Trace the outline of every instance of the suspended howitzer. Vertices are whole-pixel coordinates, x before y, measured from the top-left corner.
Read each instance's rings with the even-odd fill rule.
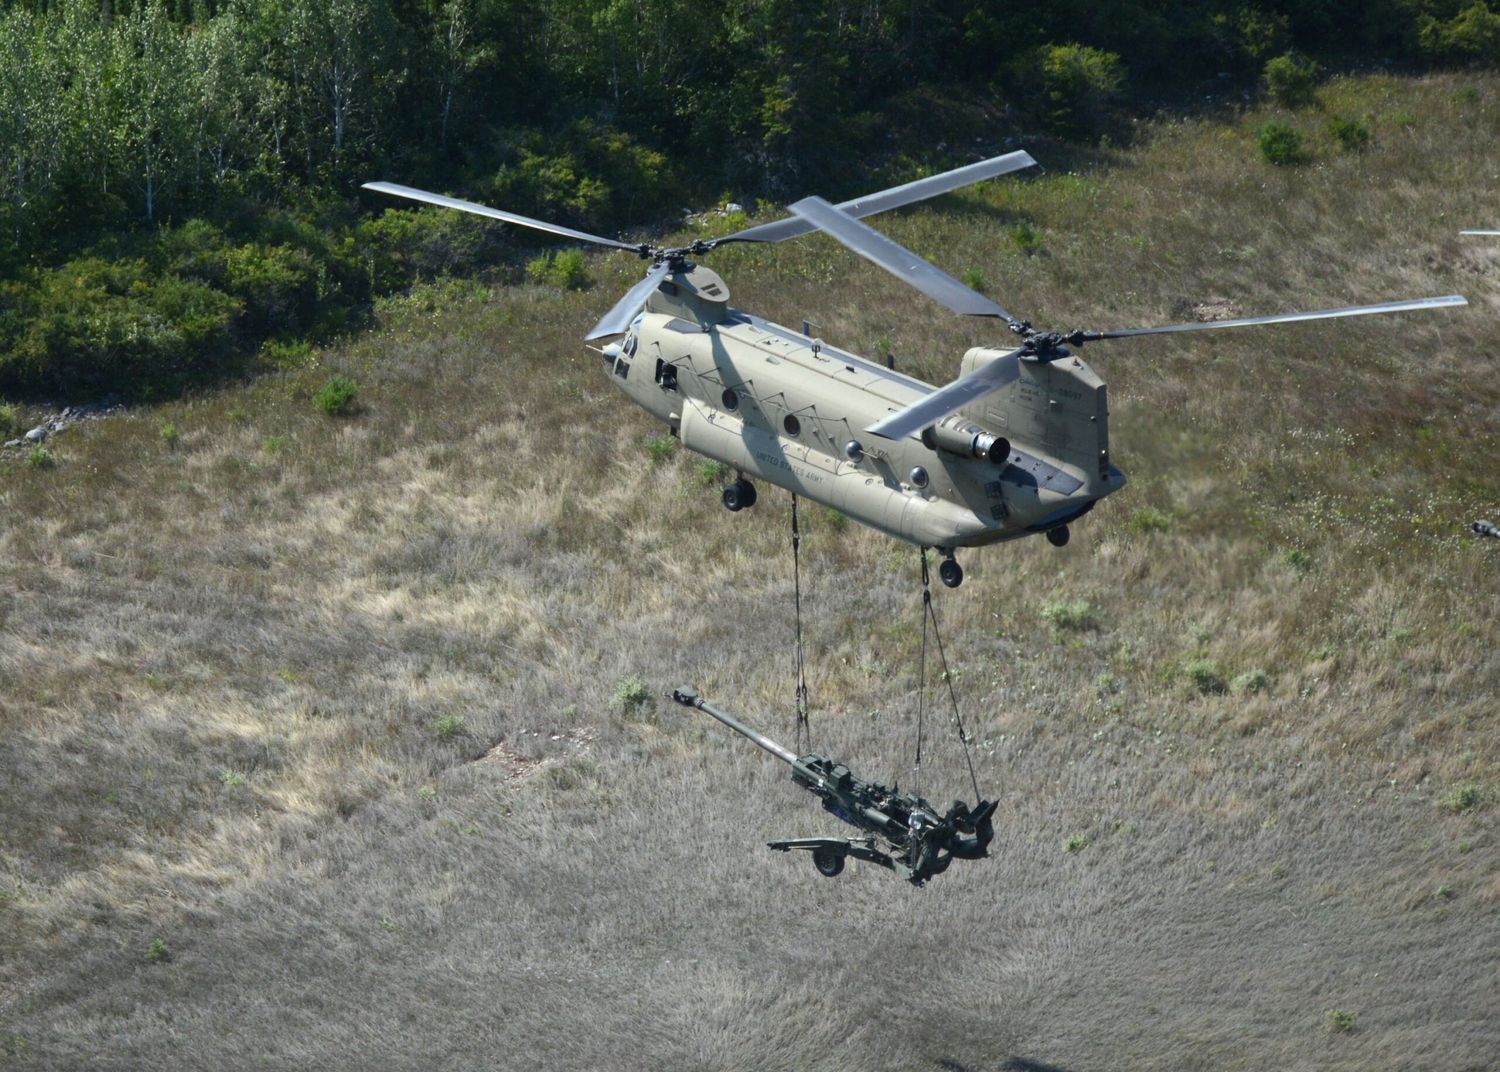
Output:
[[[826,810],[845,822],[867,832],[864,838],[801,838],[769,842],[768,847],[783,852],[802,848],[811,852],[815,866],[820,873],[831,878],[841,873],[847,856],[875,863],[918,885],[946,870],[952,860],[984,858],[993,836],[992,817],[998,804],[981,800],[973,809],[958,801],[944,814],[919,796],[856,779],[846,766],[812,753],[801,757],[704,701],[694,689],[684,687],[673,691],[670,698],[683,705],[701,710],[791,766],[793,781],[818,797]]]

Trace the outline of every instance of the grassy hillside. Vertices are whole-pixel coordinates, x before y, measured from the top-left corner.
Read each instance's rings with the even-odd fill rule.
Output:
[[[1042,324],[1109,329],[1188,319],[1198,303],[1231,303],[1247,315],[1461,291],[1469,310],[1093,346],[1086,355],[1111,384],[1113,455],[1132,483],[1077,525],[1066,550],[1034,540],[965,555],[965,587],[936,595],[985,790],[1001,797],[993,859],[956,867],[920,892],[858,863],[832,882],[763,842],[834,829],[779,765],[705,718],[641,696],[684,682],[790,743],[792,580],[784,493],[732,517],[692,455],[652,456],[653,425],[617,395],[578,338],[640,269],[629,258],[590,260],[591,290],[431,288],[378,308],[378,328],[285,377],[69,430],[50,444],[56,465],[0,467],[0,1050],[15,1067],[438,1067],[688,1069],[1490,1068],[1500,1047],[1494,997],[1500,941],[1498,545],[1465,535],[1467,521],[1499,512],[1500,246],[1456,231],[1500,223],[1493,147],[1500,132],[1500,78],[1409,81],[1369,78],[1326,86],[1321,108],[1280,117],[1307,132],[1313,162],[1277,170],[1257,156],[1258,115],[1152,126],[1129,151],[1104,151],[878,221],[882,229]],[[914,552],[813,509],[803,543],[815,744],[871,778],[911,780],[918,602]],[[954,319],[825,239],[726,251],[712,260],[741,305],[943,380],[987,329]],[[968,792],[958,742],[939,732],[919,787],[937,802]],[[358,412],[333,420],[309,399],[332,371],[360,381]],[[1351,155],[1325,131],[1330,114],[1365,116],[1374,141]]]

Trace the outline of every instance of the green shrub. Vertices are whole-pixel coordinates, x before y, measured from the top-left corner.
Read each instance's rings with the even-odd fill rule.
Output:
[[[1449,788],[1438,801],[1443,809],[1455,814],[1460,814],[1470,810],[1476,806],[1480,799],[1480,792],[1478,786],[1472,783],[1460,783]]]
[[[174,450],[180,439],[180,433],[175,423],[168,421],[164,421],[159,428],[159,434],[164,444]]]
[[[834,533],[842,533],[848,528],[848,517],[834,507],[825,507],[822,512],[822,519]]]
[[[156,938],[151,941],[145,954],[145,960],[149,963],[164,963],[171,960],[171,953],[162,939]]]
[[[647,452],[653,464],[659,464],[670,458],[677,446],[677,438],[667,433],[655,436],[648,437],[645,442]]]
[[[17,408],[11,404],[0,402],[0,438],[9,438],[18,434],[21,430],[21,417]]]
[[[1110,107],[1124,86],[1125,70],[1119,55],[1075,44],[1046,45],[1037,51],[1034,76],[1041,91],[1044,121],[1052,132],[1067,135],[1093,135],[1102,131],[1108,121]]]
[[[0,388],[57,390],[69,393],[116,392],[135,397],[150,397],[177,392],[190,381],[220,372],[231,350],[231,326],[240,304],[232,297],[196,280],[154,274],[144,260],[83,258],[0,285],[0,307],[9,313],[0,317]]]
[[[25,456],[25,463],[28,467],[36,469],[49,469],[55,466],[55,456],[44,446],[37,444],[28,450]]]
[[[1270,95],[1276,102],[1288,107],[1299,107],[1313,104],[1315,99],[1314,92],[1316,85],[1317,67],[1311,60],[1293,53],[1288,53],[1270,60],[1266,65],[1264,73],[1265,82]]]
[[[1363,151],[1370,144],[1372,137],[1371,128],[1365,123],[1355,118],[1332,117],[1327,124],[1329,133],[1345,152],[1356,153]]]
[[[968,288],[982,293],[986,288],[986,280],[982,273],[976,269],[970,269],[963,272],[961,276],[961,280]]]
[[[1205,695],[1221,694],[1226,691],[1225,679],[1216,661],[1204,658],[1190,660],[1184,664],[1183,671],[1198,692]]]
[[[1268,690],[1271,684],[1271,680],[1268,674],[1261,670],[1257,669],[1244,672],[1235,676],[1231,683],[1231,690],[1238,695],[1254,695]]]
[[[648,687],[642,679],[635,675],[630,675],[617,682],[613,697],[613,704],[628,716],[635,716],[640,714],[653,704],[653,698]]]
[[[696,481],[702,486],[711,487],[722,482],[730,472],[730,468],[721,462],[710,459],[699,459],[694,466],[694,473]]]
[[[261,448],[264,453],[274,456],[283,452],[291,443],[290,437],[285,435],[269,435],[262,440]]]
[[[1350,1033],[1355,1029],[1357,1021],[1357,1013],[1341,1008],[1336,1008],[1325,1011],[1325,1028],[1331,1034],[1339,1034]]]
[[[1308,553],[1298,548],[1292,548],[1284,552],[1281,557],[1282,563],[1298,574],[1305,574],[1312,569],[1313,561]]]
[[[466,721],[465,717],[461,715],[447,715],[436,720],[433,724],[432,729],[434,736],[441,740],[449,740],[465,733]]]
[[[1171,515],[1150,506],[1139,508],[1132,512],[1127,522],[1127,526],[1132,530],[1139,533],[1144,533],[1158,531],[1164,531],[1170,528],[1172,521]]]
[[[426,207],[414,210],[394,208],[361,223],[356,230],[356,243],[363,252],[370,290],[383,295],[409,286],[416,280],[431,280],[450,275],[471,275],[502,258],[504,228],[477,226],[472,218],[444,208]]]
[[[350,412],[358,393],[358,385],[353,379],[336,373],[328,379],[314,398],[316,406],[330,416],[342,415]]]
[[[1482,0],[1476,0],[1450,19],[1443,21],[1428,15],[1418,16],[1418,43],[1424,53],[1439,61],[1492,66],[1496,56],[1500,54],[1500,13],[1495,12]]]
[[[1057,630],[1084,630],[1094,626],[1093,609],[1088,601],[1057,599],[1044,603],[1041,613],[1043,619]]]
[[[1084,834],[1076,834],[1067,838],[1064,844],[1065,851],[1070,854],[1080,852],[1090,844],[1090,838]]]
[[[1286,123],[1271,119],[1261,126],[1257,133],[1257,143],[1263,159],[1274,166],[1291,166],[1305,163],[1308,158],[1304,148],[1303,138],[1300,132]]]
[[[583,253],[579,250],[571,249],[544,254],[528,262],[526,272],[528,280],[539,285],[548,285],[567,290],[581,290],[591,284],[586,272]]]
[[[221,771],[220,779],[223,786],[232,789],[241,787],[246,784],[246,777],[242,772],[227,768]]]
[[[1040,234],[1030,222],[1022,220],[1008,228],[1008,234],[1020,252],[1028,256],[1033,255],[1041,250],[1042,244]]]

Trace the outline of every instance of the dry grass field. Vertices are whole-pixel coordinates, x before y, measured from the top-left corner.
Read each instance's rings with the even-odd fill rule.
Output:
[[[765,488],[754,511],[729,516],[694,456],[647,452],[657,428],[616,394],[578,338],[640,269],[629,259],[592,258],[587,292],[433,285],[378,310],[379,327],[294,373],[72,429],[52,442],[53,467],[0,462],[0,1066],[20,1068],[824,1069],[1075,1072],[1127,1069],[1492,1069],[1500,1067],[1500,627],[1500,544],[1466,535],[1469,520],[1500,513],[1500,245],[1456,232],[1500,223],[1500,78],[1333,82],[1319,110],[1285,117],[1308,133],[1313,163],[1284,170],[1260,162],[1253,133],[1265,114],[1143,125],[1137,142],[878,220],[881,228],[1040,324],[1107,329],[1189,319],[1195,303],[1230,302],[1245,315],[1463,292],[1467,310],[1097,345],[1086,354],[1111,385],[1114,457],[1132,483],[1077,525],[1065,550],[1032,540],[965,555],[966,585],[936,595],[984,790],[1001,798],[994,853],[916,890],[859,863],[831,882],[764,841],[834,831],[779,764],[700,715],[635,695],[685,683],[790,744],[792,583],[786,495]],[[919,607],[914,552],[813,508],[804,515],[804,577],[815,744],[869,778],[910,780]],[[986,327],[957,320],[825,239],[727,250],[713,260],[740,305],[944,380]],[[937,802],[970,794],[956,738],[931,734],[920,788]],[[331,371],[360,381],[359,411],[335,420],[309,401]],[[1375,136],[1364,153],[1343,153],[1324,130],[1329,114],[1364,116]]]

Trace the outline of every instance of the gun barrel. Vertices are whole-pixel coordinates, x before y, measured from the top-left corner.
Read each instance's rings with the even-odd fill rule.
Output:
[[[708,703],[693,689],[684,687],[674,690],[671,695],[672,699],[681,704],[702,710],[728,727],[794,767],[801,767],[798,757],[791,751],[747,726],[731,716],[717,709]]]

